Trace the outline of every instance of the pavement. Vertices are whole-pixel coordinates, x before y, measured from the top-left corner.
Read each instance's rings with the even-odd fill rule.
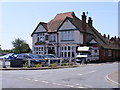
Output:
[[[120,80],[118,78],[120,77],[119,74],[120,76],[120,71],[116,72],[113,72],[109,74],[106,76],[107,80],[111,81],[113,83],[117,84],[120,89]]]
[[[39,70],[52,69],[56,69],[65,68],[69,68],[82,67],[96,65],[102,65],[100,64],[77,64],[75,65],[64,66],[50,67],[29,67],[31,68],[23,67],[10,67],[10,65],[7,65],[6,68],[3,68],[1,65],[0,70]]]
[[[29,67],[31,68],[23,67],[12,67],[0,68],[0,70],[41,70],[50,69],[54,69],[67,68],[71,68],[78,67],[78,65],[74,65],[70,66],[63,66],[51,67]]]

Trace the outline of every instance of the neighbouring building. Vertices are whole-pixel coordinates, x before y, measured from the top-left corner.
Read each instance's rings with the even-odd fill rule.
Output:
[[[98,56],[100,60],[108,60],[118,58],[120,54],[120,38],[115,36],[115,37],[110,38],[109,34],[107,37],[104,33],[103,37],[93,26],[93,21],[91,17],[88,18],[88,22],[87,19],[87,17],[84,11],[82,15],[82,20],[81,20],[76,16],[74,12],[68,12],[66,13],[61,13],[56,15],[54,19],[47,23],[43,22],[40,22],[31,35],[32,37],[32,50],[34,54],[55,54],[61,57],[75,57],[77,52],[76,49],[79,46],[89,46],[93,48],[94,50],[94,55],[96,55]]]

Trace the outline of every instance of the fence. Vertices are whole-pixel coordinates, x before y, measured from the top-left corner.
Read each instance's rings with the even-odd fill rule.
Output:
[[[25,62],[27,61],[28,63],[27,62],[28,66],[28,67],[32,67],[33,66],[32,63],[33,65],[32,61],[37,60],[42,60],[46,62],[44,63],[46,66],[50,66],[51,64],[56,63],[56,64],[61,66],[62,64],[67,63],[72,64],[70,63],[75,64],[76,64],[75,58],[50,58],[48,59],[26,59]],[[5,63],[9,61],[5,59],[0,60],[2,61],[2,67],[5,68],[9,65],[5,65],[7,64]],[[9,64],[10,63],[9,67],[10,65],[11,67],[12,62],[11,64],[12,61],[17,61],[16,63],[19,61],[17,60],[10,60]],[[20,66],[22,65],[16,64],[19,66]],[[23,66],[27,66],[25,64]],[[55,61],[57,62],[54,62]],[[16,67],[17,67],[17,66],[16,65]]]

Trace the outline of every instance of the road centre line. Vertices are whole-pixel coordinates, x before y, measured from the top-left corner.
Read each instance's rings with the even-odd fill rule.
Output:
[[[81,87],[76,87],[79,88],[85,88],[87,87],[83,87],[79,86]]]
[[[75,87],[72,85],[63,85],[69,87]]]
[[[63,84],[55,83],[51,83],[57,85],[61,85]]]
[[[39,80],[35,80],[33,81],[37,81]]]
[[[44,83],[48,83],[50,82],[44,81],[40,81]]]

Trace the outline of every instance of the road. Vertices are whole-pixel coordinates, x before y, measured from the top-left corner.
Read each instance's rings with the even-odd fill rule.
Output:
[[[107,74],[117,71],[118,71],[118,63],[114,62],[116,63],[97,64],[90,65],[84,66],[84,65],[80,67],[72,68],[57,69],[45,70],[22,70],[6,71],[2,71],[2,88],[118,88],[118,85],[113,83],[109,81],[105,78]]]

